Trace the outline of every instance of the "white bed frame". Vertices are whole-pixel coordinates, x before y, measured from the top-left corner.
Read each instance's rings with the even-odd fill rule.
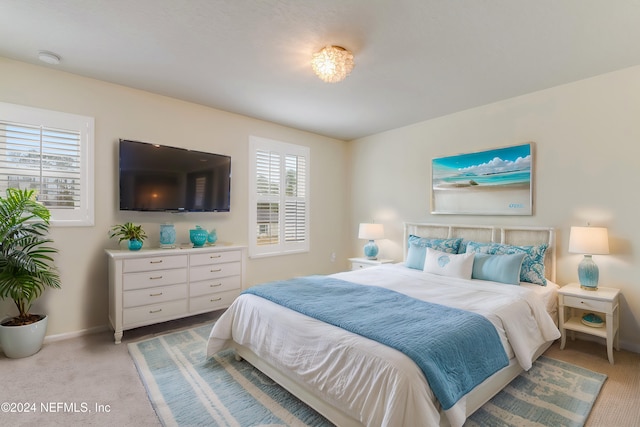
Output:
[[[462,238],[479,242],[490,242],[517,245],[536,245],[546,243],[550,246],[546,251],[545,266],[545,273],[547,278],[555,282],[556,266],[555,229],[546,227],[491,226],[434,224],[416,223],[404,223],[404,259],[407,254],[407,243],[409,235],[433,238]],[[246,347],[234,343],[237,358],[244,359],[336,425],[342,427],[362,426],[362,423],[344,412],[340,409],[318,397],[311,387],[293,380],[291,376],[266,362]],[[467,396],[466,413],[467,417],[477,410],[520,374],[522,369],[514,357],[508,366],[497,372],[473,389]],[[538,349],[535,356],[536,359],[547,350],[551,343],[550,341]]]

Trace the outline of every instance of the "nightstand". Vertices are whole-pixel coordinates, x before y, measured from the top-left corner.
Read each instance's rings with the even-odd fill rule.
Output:
[[[348,258],[351,263],[351,270],[357,270],[377,266],[388,263],[393,263],[394,261],[390,259],[377,259],[373,260],[366,258]]]
[[[609,363],[614,364],[613,347],[619,351],[619,289],[603,287],[598,287],[595,291],[581,289],[579,283],[571,283],[559,289],[559,327],[561,334],[561,342],[560,349],[564,349],[566,341],[566,330],[571,331],[571,338],[575,340],[575,332],[579,332],[605,338],[606,342]],[[600,314],[604,321],[604,326],[600,327],[589,326],[582,323],[582,316],[588,313]]]

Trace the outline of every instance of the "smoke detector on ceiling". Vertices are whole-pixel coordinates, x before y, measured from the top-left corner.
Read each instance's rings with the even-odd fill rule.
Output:
[[[39,60],[48,64],[56,65],[60,63],[60,57],[57,55],[51,52],[45,51],[39,51],[38,56]]]

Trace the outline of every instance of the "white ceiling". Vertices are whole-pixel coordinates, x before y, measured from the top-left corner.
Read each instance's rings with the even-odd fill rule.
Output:
[[[640,1],[624,0],[0,0],[0,56],[40,65],[161,94],[332,137],[349,140],[561,84],[640,64]],[[341,83],[324,83],[314,75],[309,64],[312,54],[326,44],[338,44],[354,52],[356,65],[350,76]],[[39,49],[55,52],[62,58],[60,65],[48,65],[36,60]]]

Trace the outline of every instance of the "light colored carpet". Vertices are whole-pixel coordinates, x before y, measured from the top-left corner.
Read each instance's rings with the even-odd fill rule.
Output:
[[[160,324],[125,332],[122,345],[114,345],[112,332],[106,331],[62,341],[46,343],[40,352],[28,358],[12,360],[0,353],[0,402],[83,402],[109,404],[110,410],[109,414],[60,412],[56,413],[0,413],[0,424],[15,426],[116,426],[151,427],[161,426],[152,406],[125,344],[160,334],[212,321],[217,317],[215,313]],[[555,343],[544,355],[578,365],[594,371],[606,374],[608,378],[604,385],[587,421],[586,427],[636,427],[640,425],[638,395],[640,388],[640,354],[627,351],[614,351],[615,365],[610,365],[606,356],[606,348],[600,343],[576,340],[568,342],[564,350],[559,350],[559,344]]]
[[[127,345],[146,387],[151,401],[162,423],[167,426],[230,425],[246,426],[261,425],[279,425],[328,426],[327,421],[245,361],[235,361],[233,351],[225,351],[208,360],[205,356],[206,341],[212,326],[204,325]],[[557,426],[578,427],[583,425],[607,376],[562,361],[541,357],[528,372],[522,374],[501,392],[474,414],[465,426],[475,427],[506,426]]]

